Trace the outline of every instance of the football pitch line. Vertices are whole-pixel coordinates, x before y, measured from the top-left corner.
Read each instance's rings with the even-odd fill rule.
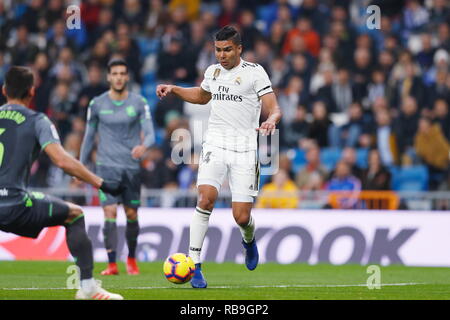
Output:
[[[231,289],[254,288],[334,288],[357,287],[367,287],[367,284],[328,284],[306,285],[298,285],[295,284],[291,285],[262,285],[240,286],[208,286],[209,289]],[[0,290],[7,291],[17,291],[40,290],[74,290],[62,287],[54,288],[46,288],[32,287],[30,288],[0,288]],[[149,286],[145,287],[130,287],[116,288],[114,289],[135,290],[142,290],[165,289],[172,289],[177,287],[169,286]],[[404,286],[427,285],[432,283],[387,283],[385,284],[381,284],[380,283],[381,287],[386,286]],[[191,287],[180,287],[176,289],[191,289]]]

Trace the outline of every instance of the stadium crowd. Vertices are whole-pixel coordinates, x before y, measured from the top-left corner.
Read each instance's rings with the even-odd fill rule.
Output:
[[[279,171],[275,176],[262,176],[262,191],[281,190],[292,192],[305,190],[449,190],[450,118],[450,4],[445,0],[370,1],[366,0],[248,0],[244,1],[230,0],[147,0],[84,0],[79,2],[81,17],[81,29],[69,29],[66,23],[69,16],[65,9],[74,1],[52,0],[2,0],[0,4],[0,85],[10,65],[26,65],[33,69],[36,79],[36,95],[31,108],[47,114],[57,127],[66,150],[78,158],[84,131],[87,107],[91,99],[107,90],[106,65],[112,57],[122,57],[127,60],[131,77],[130,88],[146,97],[151,108],[157,141],[142,161],[143,186],[150,189],[189,189],[195,186],[197,164],[176,165],[171,158],[173,145],[172,134],[178,128],[192,129],[200,120],[207,121],[208,108],[193,106],[174,97],[158,100],[155,94],[155,86],[161,82],[190,86],[199,84],[208,65],[216,63],[212,39],[215,31],[228,24],[236,26],[243,35],[243,59],[260,64],[267,70],[283,114],[279,129]],[[43,155],[33,166],[31,184],[35,187],[87,188],[66,175]],[[298,199],[294,196],[279,200],[267,199],[263,195],[256,205],[260,207],[298,207]],[[373,4],[379,6],[381,14],[379,28],[372,29],[367,26],[367,7]],[[406,175],[416,184],[403,184],[400,178]],[[201,138],[194,137],[194,143],[201,144]],[[0,94],[0,105],[6,100]]]

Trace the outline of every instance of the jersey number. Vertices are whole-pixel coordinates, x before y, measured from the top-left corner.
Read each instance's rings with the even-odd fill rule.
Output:
[[[0,167],[2,164],[4,153],[4,147],[3,143],[0,142]],[[0,128],[0,137],[2,134],[6,129],[2,128]]]

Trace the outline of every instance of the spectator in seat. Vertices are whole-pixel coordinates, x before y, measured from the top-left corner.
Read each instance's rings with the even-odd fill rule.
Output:
[[[329,129],[332,123],[329,117],[326,105],[323,101],[316,101],[313,105],[312,111],[313,119],[310,128],[308,136],[310,139],[314,139],[320,147],[325,147],[329,146]]]
[[[276,55],[281,55],[282,49],[286,36],[286,30],[290,30],[290,27],[285,27],[283,23],[283,22],[276,20],[272,25],[270,29],[270,32],[268,36],[268,39],[273,50]]]
[[[177,182],[176,181],[176,175],[171,172],[172,170],[168,167],[162,151],[160,147],[152,146],[146,154],[141,166],[142,183],[145,188],[152,189],[160,189]]]
[[[377,69],[372,72],[372,80],[368,85],[368,99],[369,104],[373,104],[376,99],[381,97],[385,97],[387,92],[386,79],[385,74],[381,69]]]
[[[222,0],[221,3],[221,8],[222,8],[221,12],[217,18],[217,22],[219,27],[221,28],[225,26],[230,24],[237,23],[239,20],[239,4],[237,0]]]
[[[272,83],[273,87],[278,88],[282,86],[285,83],[288,72],[288,66],[286,62],[281,56],[278,56],[273,58],[269,67],[268,68],[270,75],[270,79]]]
[[[420,67],[423,71],[427,71],[433,64],[433,58],[436,51],[437,50],[433,47],[432,40],[432,35],[429,33],[422,33],[420,37],[421,37],[421,49],[417,54],[414,59],[419,63]]]
[[[362,190],[391,190],[391,174],[387,168],[382,164],[379,151],[376,149],[370,149],[368,157],[368,168],[363,170],[361,175],[362,185]]]
[[[388,166],[392,166],[398,163],[399,161],[397,144],[395,134],[391,125],[392,121],[388,110],[383,109],[379,109],[375,114],[376,120],[376,128],[373,137],[374,142],[373,144],[378,150],[380,154],[383,165]]]
[[[313,145],[307,149],[306,156],[307,164],[297,173],[296,178],[296,183],[300,190],[314,190],[321,189],[328,175],[328,170],[321,164],[320,157],[320,150],[317,145]]]
[[[356,151],[354,148],[350,147],[345,147],[342,151],[340,161],[344,161],[349,167],[352,175],[359,179],[361,179],[362,175],[362,171],[360,167],[356,164]],[[335,169],[331,171],[329,175],[329,179],[330,179],[335,175],[336,171],[336,169]]]
[[[166,52],[161,52],[158,58],[158,67],[157,75],[159,79],[172,82],[185,82],[189,83],[194,82],[197,76],[196,71],[196,67],[191,58],[190,55],[186,55],[186,52],[182,50],[183,48],[183,44],[181,39],[175,37],[171,40]]]
[[[282,51],[285,55],[290,53],[292,49],[292,43],[294,39],[298,37],[303,39],[305,43],[308,53],[314,57],[318,56],[320,49],[320,36],[312,27],[310,19],[302,17],[297,20],[295,28],[291,29],[287,34],[285,42]]]
[[[352,191],[351,195],[347,197],[340,198],[339,203],[339,207],[342,209],[351,209],[355,208],[358,203],[358,199],[357,195],[361,189],[361,181],[356,177],[352,175],[350,165],[343,160],[340,160],[336,166],[335,173],[331,178],[325,185],[325,190],[332,191]]]
[[[370,51],[366,48],[359,48],[355,50],[354,55],[353,63],[351,68],[353,84],[354,91],[353,92],[353,100],[361,100],[367,96],[367,91],[368,85],[371,79],[372,69],[373,71],[373,66],[371,63],[372,59]]]
[[[286,127],[284,139],[288,147],[301,147],[303,140],[308,138],[308,133],[310,128],[310,124],[307,118],[307,108],[302,105],[297,106],[297,107],[293,121]]]
[[[428,99],[427,100],[427,106],[432,109],[438,99],[443,99],[450,103],[450,85],[447,85],[447,78],[450,78],[450,73],[445,68],[441,70],[437,71],[435,78],[435,82],[429,86],[427,94]]]
[[[450,51],[450,27],[448,23],[440,23],[437,28],[437,39],[438,45],[437,45],[439,48],[447,50],[447,52]]]
[[[51,114],[50,119],[54,121],[60,135],[61,141],[65,142],[64,141],[66,136],[70,133],[71,127],[71,122],[73,117],[76,113],[76,110],[74,102],[75,97],[69,93],[69,86],[64,82],[59,82],[56,86],[51,95],[50,102],[50,112]]]
[[[87,109],[88,105],[93,98],[108,90],[108,87],[102,82],[103,76],[102,71],[100,67],[96,64],[92,64],[88,69],[88,82],[82,87],[78,96],[78,100],[79,114],[84,118],[86,117]]]
[[[327,69],[322,72],[324,84],[318,88],[315,98],[317,100],[324,101],[327,107],[328,113],[341,112],[344,110],[338,110],[336,105],[333,75],[334,71],[330,69]],[[345,93],[344,89],[341,93]]]
[[[199,154],[194,153],[191,155],[191,159],[190,163],[186,164],[178,173],[178,184],[180,189],[190,189],[194,188],[195,190],[196,184],[195,186],[197,176],[199,160]]]
[[[298,105],[307,102],[307,99],[304,86],[303,81],[299,76],[292,76],[289,80],[287,87],[278,95],[278,99],[280,107],[283,113],[283,117],[282,121],[284,126],[289,126],[293,121],[295,117]]]
[[[350,80],[350,75],[348,70],[344,68],[340,68],[337,73],[337,77],[332,86],[332,92],[336,107],[336,112],[347,112],[347,111],[353,100],[353,88],[352,84]]]
[[[399,116],[396,118],[394,127],[396,136],[399,153],[401,157],[402,164],[409,164],[416,161],[416,157],[414,151],[414,137],[417,131],[420,114],[419,113],[417,103],[414,97],[410,96],[405,97],[401,106],[401,110]]]
[[[10,49],[12,61],[11,61],[13,65],[26,65],[33,62],[35,58],[39,51],[38,47],[31,41],[31,37],[29,33],[28,29],[26,25],[19,25],[17,29],[16,36],[12,43]]]
[[[190,162],[183,166],[178,173],[177,177],[178,181],[178,188],[181,190],[191,190],[195,191],[197,178],[199,159],[199,154],[192,152]],[[175,204],[176,207],[187,207],[196,205],[196,198],[188,195],[186,196],[182,196],[178,198]]]
[[[256,28],[255,23],[255,18],[254,13],[250,10],[246,9],[241,11],[239,19],[241,28],[242,40],[242,45],[245,50],[255,50],[254,46],[256,42],[256,40],[262,37],[261,32]]]
[[[258,197],[258,201],[256,205],[257,208],[266,208],[289,209],[293,209],[298,207],[299,201],[297,194],[298,189],[294,182],[289,179],[288,173],[284,170],[280,169],[273,177],[272,181],[264,186],[261,191],[261,195]]]
[[[419,128],[417,133],[414,138],[414,147],[417,154],[428,167],[430,179],[429,184],[430,190],[436,190],[439,184],[449,167],[450,145],[448,140],[447,140],[442,132],[440,125],[432,123],[432,120],[428,117],[422,116],[419,121]]]
[[[401,79],[397,82],[395,87],[396,93],[394,93],[394,98],[393,105],[396,106],[404,104],[404,100],[411,96],[414,97],[418,105],[422,107],[425,103],[425,88],[421,78],[419,75],[418,67],[411,63],[407,63],[404,68],[405,73],[405,77]]]
[[[438,99],[434,104],[434,106],[432,112],[434,117],[433,118],[433,122],[438,123],[441,127],[441,129],[447,140],[450,141],[450,114],[448,108],[448,103],[443,99]]]
[[[348,110],[349,121],[345,125],[339,126],[333,124],[330,128],[330,135],[329,139],[330,143],[330,146],[338,148],[349,147],[357,147],[359,138],[363,132],[364,128],[364,123],[362,106],[359,103],[355,102],[351,104]]]

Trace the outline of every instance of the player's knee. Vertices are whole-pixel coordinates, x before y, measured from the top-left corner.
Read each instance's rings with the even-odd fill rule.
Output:
[[[198,197],[197,203],[197,207],[198,207],[201,209],[211,211],[214,209],[214,205],[215,199],[211,198],[213,197],[208,197],[207,195],[200,193]]]
[[[128,208],[126,211],[126,213],[127,219],[132,220],[137,220],[138,218],[137,210],[133,208]]]
[[[117,210],[115,206],[106,206],[102,209],[104,209],[104,215],[105,219],[116,219],[117,215]]]
[[[212,211],[214,207],[214,200],[210,198],[203,196],[199,196],[199,198],[197,202],[197,206],[203,210]]]
[[[70,203],[68,203],[69,207],[69,213],[66,222],[70,222],[77,218],[78,217],[83,214],[83,210],[80,206]]]
[[[241,215],[236,216],[235,219],[236,223],[240,226],[244,227],[248,225],[250,221],[250,215],[241,214]]]

